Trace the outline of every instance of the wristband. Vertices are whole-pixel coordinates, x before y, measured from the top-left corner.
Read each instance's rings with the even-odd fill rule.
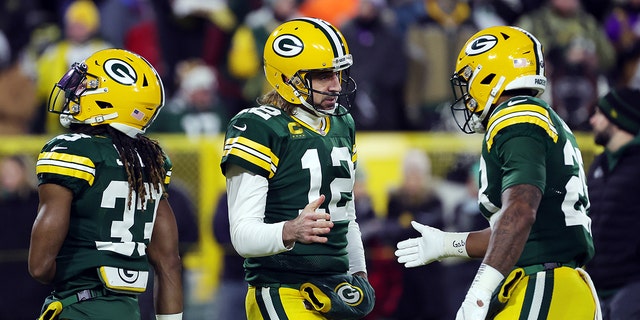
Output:
[[[466,243],[469,232],[443,232],[443,257],[458,257],[469,258],[466,248]]]
[[[480,289],[486,292],[492,293],[504,279],[504,275],[494,268],[488,264],[482,263],[479,268],[477,273],[471,285],[470,290],[474,289]]]
[[[182,316],[183,314],[181,311],[180,313],[172,314],[160,314],[156,315],[156,320],[182,320]]]

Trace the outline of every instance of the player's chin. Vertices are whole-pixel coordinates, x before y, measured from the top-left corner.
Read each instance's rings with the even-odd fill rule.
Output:
[[[336,99],[325,99],[327,100],[323,100],[320,106],[322,110],[329,111],[335,109],[337,101]]]

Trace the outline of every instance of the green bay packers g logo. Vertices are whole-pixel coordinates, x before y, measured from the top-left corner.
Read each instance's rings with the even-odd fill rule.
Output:
[[[126,85],[134,85],[137,79],[137,75],[135,71],[132,66],[122,60],[118,59],[108,59],[104,64],[104,69],[107,75],[115,81],[121,84]]]
[[[281,56],[286,57],[293,57],[299,55],[303,51],[304,45],[302,41],[297,37],[293,35],[289,34],[284,34],[277,37],[274,41],[272,46],[275,53]]]
[[[475,39],[470,43],[469,43],[465,49],[465,54],[469,56],[474,56],[486,52],[491,49],[497,44],[498,40],[495,36],[491,35],[484,35]]]
[[[138,281],[139,276],[140,272],[135,270],[126,270],[121,268],[119,269],[118,270],[118,274],[121,280],[126,283],[132,284]]]
[[[342,282],[334,290],[339,297],[347,304],[351,306],[356,306],[360,304],[364,300],[364,295],[361,288],[352,285],[346,282]]]

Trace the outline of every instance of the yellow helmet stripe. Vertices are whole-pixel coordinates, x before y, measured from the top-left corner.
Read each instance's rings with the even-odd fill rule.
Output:
[[[323,20],[311,18],[307,18],[306,17],[295,19],[295,20],[307,22],[313,25],[324,33],[330,41],[334,53],[334,57],[341,57],[346,55],[346,47],[342,40],[342,38],[336,29],[336,28],[331,25]]]
[[[537,38],[527,31],[523,29],[516,27],[512,27],[519,30],[525,34],[532,41],[534,50],[536,70],[536,74],[541,76],[545,76],[544,66],[543,59],[543,48],[541,43],[537,39]]]

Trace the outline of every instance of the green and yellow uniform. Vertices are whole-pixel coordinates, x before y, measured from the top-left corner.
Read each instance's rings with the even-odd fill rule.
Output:
[[[327,197],[320,209],[330,213],[334,225],[325,244],[296,244],[292,250],[277,255],[247,259],[245,263],[247,281],[253,285],[265,285],[277,283],[300,283],[306,281],[309,277],[344,273],[348,271],[349,265],[346,249],[347,243],[346,237],[348,221],[347,210],[353,210],[352,191],[356,158],[354,123],[350,115],[339,117],[328,117],[325,131],[319,132],[276,108],[268,105],[246,109],[231,120],[225,140],[224,153],[221,164],[223,173],[229,164],[237,165],[249,171],[267,178],[269,184],[264,223],[270,223],[291,220],[297,217],[301,209],[323,194]]]
[[[43,148],[38,157],[36,170],[40,184],[52,183],[66,187],[73,193],[68,233],[56,258],[56,272],[53,282],[55,291],[47,302],[80,294],[79,298],[91,291],[101,296],[79,303],[75,303],[64,308],[59,317],[78,318],[86,317],[93,318],[130,319],[139,318],[136,294],[143,292],[146,287],[149,265],[146,254],[146,249],[151,238],[158,205],[162,195],[161,186],[152,187],[147,183],[147,196],[143,200],[134,191],[131,195],[124,167],[110,137],[81,134],[63,134],[52,139]],[[167,172],[164,183],[168,185],[171,172],[171,161],[166,157],[165,168]]]
[[[493,225],[499,217],[502,192],[508,188],[520,184],[534,185],[542,191],[542,197],[537,213],[522,254],[516,264],[515,270],[506,280],[512,287],[504,287],[500,294],[511,295],[506,308],[496,319],[542,319],[582,319],[579,315],[580,309],[593,314],[594,301],[588,286],[574,268],[584,266],[594,255],[588,212],[589,202],[581,154],[573,134],[561,118],[543,100],[518,95],[499,105],[490,116],[483,142],[480,170],[480,184],[479,199],[481,212]],[[571,302],[582,302],[573,308]]]
[[[226,133],[223,157],[220,164],[224,174],[231,164],[263,177],[268,181],[264,222],[268,224],[291,220],[297,217],[303,208],[322,194],[327,197],[318,210],[330,213],[334,226],[328,234],[326,243],[296,244],[291,250],[268,256],[247,258],[244,264],[247,282],[251,285],[247,299],[247,309],[252,310],[264,309],[263,299],[271,299],[282,318],[296,319],[302,317],[323,319],[320,315],[304,309],[303,299],[298,289],[301,284],[316,277],[345,274],[349,271],[349,265],[347,233],[350,221],[356,220],[352,192],[356,168],[355,126],[351,116],[326,116],[324,128],[316,129],[275,107],[265,105],[258,107],[245,109],[231,120]],[[255,311],[266,315],[267,310]]]

